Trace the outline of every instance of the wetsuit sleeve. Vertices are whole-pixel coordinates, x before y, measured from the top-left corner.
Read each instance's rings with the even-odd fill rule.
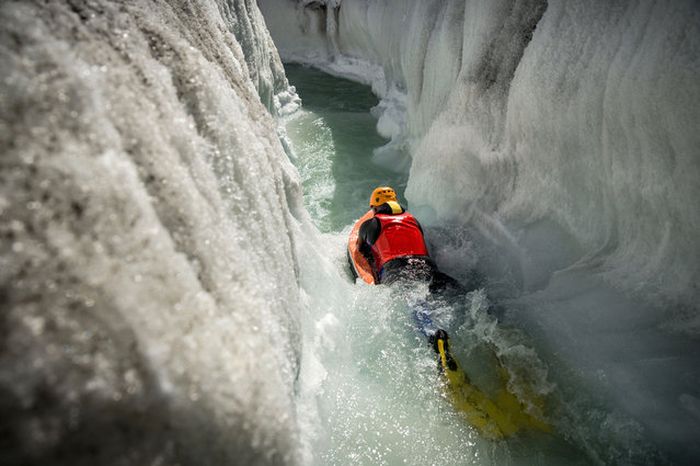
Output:
[[[377,218],[373,218],[364,222],[360,227],[358,234],[360,244],[359,246],[359,250],[367,259],[371,258],[371,245],[375,242],[379,235],[381,228],[381,224]]]

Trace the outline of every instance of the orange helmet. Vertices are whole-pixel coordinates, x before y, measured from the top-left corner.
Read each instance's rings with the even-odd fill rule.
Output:
[[[376,188],[372,193],[369,203],[370,207],[376,207],[385,203],[391,201],[397,202],[397,198],[396,193],[393,188],[386,186]]]

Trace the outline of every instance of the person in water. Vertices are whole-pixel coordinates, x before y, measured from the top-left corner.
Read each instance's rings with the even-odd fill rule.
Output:
[[[395,190],[389,186],[375,188],[371,195],[369,204],[375,215],[360,225],[358,237],[358,249],[371,265],[376,283],[388,285],[398,281],[415,281],[430,282],[430,292],[442,291],[448,288],[455,290],[462,288],[456,281],[439,270],[430,256],[425,240],[423,230],[417,219],[398,202]]]
[[[447,393],[456,409],[464,414],[469,423],[487,438],[498,439],[510,436],[523,429],[534,429],[551,432],[551,428],[546,422],[528,413],[527,408],[508,388],[508,372],[494,350],[497,370],[501,383],[494,397],[471,382],[451,353],[448,332],[434,318],[435,309],[459,303],[455,298],[466,291],[456,280],[439,271],[429,253],[422,228],[418,220],[399,204],[394,189],[386,186],[374,189],[370,199],[371,211],[364,215],[366,219],[359,226],[356,247],[370,265],[376,284],[390,285],[399,283],[410,286],[418,282],[429,282],[429,295],[408,302],[418,330],[426,337],[428,342],[438,356],[439,367],[446,378]],[[540,406],[544,403],[536,398],[533,402]]]

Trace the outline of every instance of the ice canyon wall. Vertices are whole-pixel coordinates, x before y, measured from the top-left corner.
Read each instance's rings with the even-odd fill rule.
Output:
[[[242,0],[200,1],[114,1],[73,0],[62,2],[10,1],[0,4],[0,230],[2,252],[0,266],[0,442],[6,464],[278,464],[297,461],[297,430],[292,396],[299,358],[299,293],[295,247],[304,216],[296,170],[291,166],[277,136],[273,113],[295,104],[277,54],[255,2]]]

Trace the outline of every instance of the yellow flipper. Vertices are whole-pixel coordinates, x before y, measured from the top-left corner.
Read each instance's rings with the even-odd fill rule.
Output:
[[[504,388],[500,390],[497,397],[493,400],[471,383],[466,374],[462,371],[457,362],[449,352],[446,343],[446,338],[438,338],[436,342],[442,368],[447,380],[447,389],[454,408],[465,416],[466,420],[484,436],[493,439],[501,439],[512,435],[525,428],[541,430],[547,432],[551,432],[551,427],[527,413],[518,399]]]

